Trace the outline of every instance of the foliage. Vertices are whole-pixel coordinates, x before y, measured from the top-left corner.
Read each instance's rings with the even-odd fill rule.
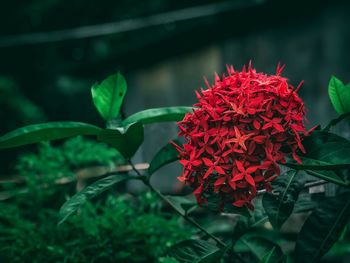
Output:
[[[127,90],[127,86],[126,81],[122,75],[118,72],[117,74],[112,75],[107,78],[100,84],[94,84],[91,89],[92,97],[95,106],[97,110],[103,119],[107,121],[117,118],[125,95]]]
[[[18,173],[28,180],[28,184],[53,184],[55,180],[65,177],[71,178],[74,176],[73,171],[86,167],[97,165],[103,165],[113,167],[118,164],[123,163],[123,157],[115,149],[107,147],[105,144],[98,143],[81,137],[76,137],[67,140],[62,145],[54,146],[48,142],[41,143],[38,148],[37,153],[27,153],[19,157],[16,169]]]
[[[334,76],[332,76],[329,82],[328,90],[329,96],[334,107],[338,114],[342,114],[350,112],[350,82],[346,85],[343,84],[343,82]]]
[[[95,165],[115,166],[124,162],[123,157],[114,149],[81,137],[77,137],[68,140],[61,145],[55,147],[49,143],[43,143],[39,145],[37,153],[27,153],[19,158],[17,166],[18,173],[25,178],[24,184],[30,191],[4,202],[0,202],[0,262],[7,262],[65,262],[154,262],[163,255],[170,246],[183,239],[190,238],[191,230],[181,225],[177,217],[171,216],[167,212],[163,212],[158,197],[148,192],[136,198],[127,194],[116,197],[112,191],[102,196],[93,204],[85,201],[78,215],[71,217],[63,224],[56,226],[59,219],[58,207],[64,202],[64,194],[71,195],[75,190],[74,184],[59,185],[55,183],[58,179],[67,178],[74,179],[74,170]],[[17,189],[11,185],[12,190]]]
[[[10,183],[0,185],[5,190],[12,196],[17,193],[26,193],[26,197],[32,199],[34,203],[24,203],[28,209],[35,209],[39,206],[50,207],[54,206],[58,209],[61,203],[65,201],[65,196],[70,194],[75,191],[76,176],[76,172],[85,168],[105,166],[111,168],[124,163],[124,159],[118,151],[104,144],[95,142],[81,137],[77,137],[66,140],[62,145],[55,145],[45,142],[39,144],[36,152],[28,152],[21,155],[18,160],[16,166],[16,171],[24,181],[21,185]]]
[[[299,262],[320,262],[321,258],[341,242],[349,220],[349,184],[347,173],[349,168],[350,142],[346,139],[330,132],[330,127],[338,124],[347,113],[343,108],[341,116],[329,123],[324,130],[306,131],[302,146],[298,128],[294,126],[299,149],[305,148],[305,153],[297,152],[303,163],[297,163],[289,159],[281,161],[284,166],[280,177],[272,183],[272,192],[269,186],[254,193],[254,211],[242,210],[238,210],[229,202],[220,207],[217,202],[207,201],[205,208],[217,207],[215,213],[203,213],[188,197],[164,195],[151,184],[152,173],[169,163],[178,159],[178,155],[169,144],[159,150],[151,162],[148,171],[137,171],[131,159],[142,144],[144,137],[144,125],[157,122],[181,120],[191,109],[187,107],[158,108],[141,111],[123,119],[118,115],[126,90],[126,82],[119,73],[92,87],[93,98],[96,108],[107,123],[108,129],[89,124],[72,122],[59,122],[34,125],[21,128],[0,137],[0,148],[15,147],[47,140],[56,140],[78,135],[88,135],[113,147],[109,148],[104,145],[77,137],[58,147],[52,147],[47,143],[40,146],[38,154],[22,157],[17,167],[21,175],[27,178],[25,183],[30,191],[8,203],[1,203],[0,207],[4,212],[0,213],[0,253],[2,261],[21,262],[27,258],[34,262],[152,262],[156,260],[162,262],[284,262],[292,260]],[[93,164],[113,165],[126,162],[131,166],[130,172],[108,174],[77,193],[70,187],[57,187],[57,180],[65,177],[72,178],[75,170]],[[321,195],[314,198],[303,191],[314,183],[319,184],[314,177],[324,180],[320,184],[333,183],[343,187],[332,197]],[[116,197],[118,186],[131,179],[137,179],[150,189],[137,199],[125,194]],[[290,218],[299,212],[308,212],[306,221],[301,223],[301,230],[291,238],[281,230]],[[198,230],[196,234],[175,217],[167,208],[180,215],[182,219]],[[296,243],[295,251],[283,251],[282,246],[286,240]],[[203,159],[210,167],[217,170],[218,164]],[[69,196],[61,208],[60,216],[57,211],[64,200],[64,195]],[[266,165],[276,168],[278,164],[265,161]],[[331,91],[330,96],[336,110],[337,105]],[[99,195],[99,199],[92,203],[88,200]],[[56,189],[43,197],[38,194],[51,191]],[[215,219],[222,219],[223,225],[218,224]],[[42,210],[38,213],[33,213],[38,206]],[[216,212],[226,212],[220,218]],[[337,98],[347,99],[347,94]],[[57,226],[59,220],[66,223]],[[312,175],[308,181],[306,174]],[[241,136],[235,129],[236,136]],[[116,96],[120,90],[123,94]],[[218,227],[224,227],[224,232]],[[261,165],[260,161],[253,159]]]
[[[288,171],[282,176],[276,179],[272,184],[274,189],[274,193],[266,193],[263,197],[263,202],[264,208],[268,216],[271,223],[274,228],[279,229],[292,213],[296,202],[298,198],[299,194],[304,186],[305,180],[304,176],[300,174],[296,171]]]
[[[7,213],[0,213],[0,262],[7,262],[42,262],[155,262],[158,257],[162,256],[171,245],[182,239],[189,238],[190,232],[180,225],[176,217],[171,217],[159,211],[158,201],[153,195],[145,194],[136,199],[128,195],[117,197],[108,195],[105,201],[97,205],[88,204],[81,210],[79,215],[71,218],[64,224],[57,226],[58,215],[56,210],[47,208],[39,211],[38,219],[34,221],[28,218],[30,211],[25,211],[14,205],[0,203],[0,210]]]
[[[296,259],[297,262],[318,262],[321,257],[327,252],[340,237],[350,217],[350,194],[346,193],[332,198],[328,198],[318,205],[318,207],[313,211],[304,224],[299,234],[295,249]]]
[[[107,129],[103,130],[99,133],[97,138],[101,141],[109,144],[115,148],[126,158],[131,158],[135,154],[139,147],[142,143],[144,138],[144,134],[143,127],[140,123],[134,122],[125,127],[123,127],[112,129]]]
[[[79,192],[70,199],[61,207],[60,212],[60,219],[59,224],[63,223],[67,218],[79,209],[82,205],[86,203],[86,201],[94,197],[99,195],[109,189],[116,184],[124,181],[128,179],[128,175],[118,174],[114,174],[116,175],[111,175],[103,178],[88,186]]]
[[[171,256],[182,262],[187,263],[196,262],[201,263],[208,262],[212,262],[218,258],[222,252],[221,250],[214,245],[208,242],[200,240],[185,240],[181,242],[172,246],[168,253]]]

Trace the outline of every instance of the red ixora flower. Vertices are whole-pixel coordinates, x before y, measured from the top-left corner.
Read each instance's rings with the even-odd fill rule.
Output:
[[[174,144],[180,154],[180,162],[183,166],[183,173],[178,179],[189,184],[192,188],[199,204],[205,203],[214,195],[219,202],[217,207],[222,211],[225,204],[230,203],[237,207],[246,207],[253,210],[252,200],[257,194],[257,190],[265,189],[271,191],[271,183],[280,173],[279,163],[285,163],[287,156],[291,155],[298,163],[302,162],[297,154],[298,150],[306,152],[300,140],[308,134],[303,123],[305,112],[304,104],[297,94],[302,82],[295,88],[281,75],[283,67],[277,66],[276,75],[267,75],[263,73],[257,73],[250,63],[247,71],[244,66],[241,72],[235,71],[233,66],[227,67],[227,74],[220,79],[218,75],[215,76],[215,83],[211,87],[206,80],[208,89],[196,93],[199,102],[194,105],[193,112],[186,114],[183,120],[178,122],[179,136],[183,136],[187,142],[181,147]]]

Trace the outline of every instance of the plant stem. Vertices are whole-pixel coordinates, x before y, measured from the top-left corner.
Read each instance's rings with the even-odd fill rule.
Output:
[[[350,112],[348,113],[346,113],[339,116],[339,117],[332,120],[330,122],[323,130],[327,132],[331,129],[330,128],[336,125],[343,120],[350,116]]]
[[[335,183],[333,182],[322,180],[317,180],[319,181],[310,182],[305,184],[303,188],[304,189],[322,185],[329,183]],[[266,189],[263,189],[258,191],[258,195],[263,194],[267,192]],[[343,185],[346,186],[348,185]]]
[[[210,233],[204,228],[191,218],[184,214],[176,208],[172,202],[158,190],[153,188],[153,187],[150,183],[149,185],[150,189],[157,193],[159,197],[169,204],[172,208],[188,222],[197,228],[217,242],[220,246],[225,247],[226,247],[226,244],[216,237]]]
[[[311,170],[307,170],[306,172],[311,175],[325,180],[325,184],[329,182],[346,187],[350,187],[349,183],[347,183],[343,181],[337,180],[331,177],[328,177],[316,171]]]
[[[141,174],[134,166],[134,165],[131,160],[128,160],[128,162],[131,166],[137,175],[138,175],[143,178],[143,182],[150,188],[150,190],[157,194],[161,199],[167,203],[182,217],[189,223],[191,224],[204,233],[215,241],[217,242],[217,244],[224,248],[227,246],[225,243],[218,238],[212,234],[210,233],[204,228],[191,218],[189,217],[180,210],[173,204],[171,200],[170,200],[158,190],[156,189],[152,186],[148,177]]]

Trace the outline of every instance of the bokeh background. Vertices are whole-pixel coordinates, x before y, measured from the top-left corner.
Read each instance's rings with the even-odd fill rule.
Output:
[[[167,0],[105,0],[101,1],[83,0],[13,0],[0,3],[0,134],[4,133],[22,125],[47,121],[67,120],[88,122],[103,125],[91,102],[90,88],[93,83],[119,70],[126,76],[128,83],[128,92],[123,108],[123,114],[128,115],[145,108],[193,104],[195,100],[194,90],[204,86],[203,77],[212,80],[214,72],[222,73],[228,63],[240,68],[251,60],[258,71],[274,73],[278,61],[286,65],[285,74],[294,86],[305,80],[300,93],[307,105],[310,124],[319,123],[324,124],[335,114],[327,96],[327,86],[330,76],[334,74],[346,82],[350,80],[350,15],[350,1],[334,1],[311,0],[307,1],[249,0],[179,0],[175,1]],[[153,154],[170,139],[176,136],[176,128],[172,123],[147,127],[146,142],[135,158],[138,162],[149,161]],[[16,156],[29,148],[0,152],[1,174],[10,173]]]

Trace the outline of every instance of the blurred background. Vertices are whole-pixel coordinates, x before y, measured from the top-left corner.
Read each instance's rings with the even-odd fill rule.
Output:
[[[350,81],[350,1],[302,0],[176,0],[102,0],[98,1],[86,0],[14,0],[0,2],[0,135],[20,126],[48,121],[81,121],[104,126],[91,101],[90,88],[92,84],[119,70],[125,75],[128,83],[128,91],[122,110],[124,117],[146,108],[182,105],[189,106],[195,102],[194,90],[204,87],[203,76],[212,81],[214,72],[223,73],[228,63],[239,69],[251,59],[257,71],[273,74],[278,63],[287,64],[284,73],[294,86],[305,80],[300,92],[308,110],[309,127],[315,124],[325,124],[336,115],[328,98],[327,87],[331,75],[335,75],[346,83]],[[0,174],[1,190],[13,190],[13,175],[32,176],[25,184],[26,190],[39,184],[56,182],[57,176],[70,176],[79,168],[97,164],[107,166],[121,161],[118,153],[79,138],[63,143],[59,142],[54,149],[49,145],[23,147],[19,149],[0,151]],[[154,154],[171,139],[176,138],[177,128],[173,123],[146,126],[145,142],[134,158],[136,163],[149,162]],[[172,192],[180,169],[178,165],[173,164],[156,173],[154,183],[164,191]],[[49,207],[57,210],[64,200],[61,188],[49,193],[34,193],[32,208]],[[56,261],[67,252],[60,247],[48,246],[45,239],[44,247],[33,251],[36,256],[41,249],[58,254]],[[22,233],[33,231],[33,240],[27,244],[38,242],[37,228],[31,228],[18,219],[16,229],[22,229]],[[144,197],[141,208],[150,211],[153,196]],[[38,180],[37,174],[53,174],[52,179]],[[178,226],[172,223],[163,227],[174,233]],[[97,222],[84,220],[86,229],[90,229]],[[13,193],[0,195],[1,200],[8,200]],[[125,200],[109,201],[110,208],[116,201],[120,207]],[[29,204],[19,202],[21,207],[31,208]],[[72,222],[74,227],[80,227],[82,222]],[[30,216],[33,222],[40,222],[39,218]],[[115,216],[115,212],[108,210],[106,215]],[[66,191],[71,195],[75,185]],[[90,232],[80,239],[88,240]],[[141,236],[141,240],[148,240],[148,236]],[[54,223],[51,229],[42,231],[54,231]],[[13,222],[14,211],[9,219]],[[125,240],[120,236],[112,239]],[[180,233],[184,238],[189,233]],[[22,247],[22,243],[17,248],[22,252]],[[137,215],[141,211],[131,210]],[[53,199],[60,194],[60,200]],[[152,237],[155,233],[146,233]],[[126,204],[125,209],[131,211]]]

